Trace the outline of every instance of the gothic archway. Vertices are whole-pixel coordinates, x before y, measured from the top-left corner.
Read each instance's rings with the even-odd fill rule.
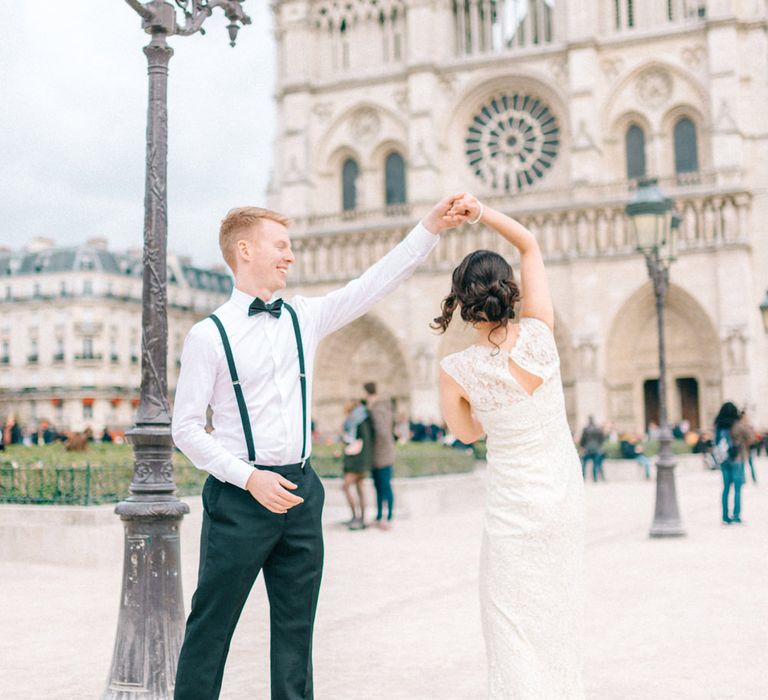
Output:
[[[370,380],[376,382],[380,395],[396,399],[398,412],[409,413],[411,384],[410,371],[400,343],[391,331],[378,319],[371,315],[366,315],[329,336],[321,342],[316,355],[313,394],[313,417],[320,432],[324,434],[334,434],[339,432],[343,421],[343,405],[348,399],[361,398],[364,394],[362,385]]]
[[[694,417],[701,427],[711,424],[720,402],[722,375],[718,334],[708,314],[692,296],[679,287],[671,284],[665,304],[665,322],[668,408],[670,421],[674,423],[682,419]],[[658,345],[654,294],[650,283],[646,283],[623,304],[611,325],[606,346],[606,374],[607,414],[618,430],[644,431],[648,417],[654,414],[653,400],[658,380]]]

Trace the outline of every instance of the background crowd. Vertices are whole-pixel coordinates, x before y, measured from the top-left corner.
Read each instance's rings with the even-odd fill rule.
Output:
[[[351,530],[363,530],[370,524],[386,531],[392,524],[395,501],[392,481],[397,445],[409,442],[442,444],[447,447],[471,451],[482,457],[484,445],[468,445],[455,438],[444,426],[397,413],[395,400],[378,395],[376,384],[370,381],[362,387],[361,397],[349,401],[345,407],[345,418],[340,431],[325,435],[313,428],[313,440],[318,443],[335,444],[342,474],[342,487],[351,512],[346,524]],[[712,427],[694,430],[685,419],[672,427],[676,452],[700,453],[704,468],[721,471],[722,477],[721,512],[723,524],[741,523],[741,489],[748,478],[757,485],[756,458],[762,453],[768,455],[768,430],[755,430],[746,413],[730,401],[722,406]],[[651,422],[645,433],[618,432],[611,423],[600,424],[591,415],[579,434],[574,436],[581,458],[583,478],[597,483],[606,480],[604,465],[606,459],[632,460],[637,464],[640,475],[647,480],[652,479],[652,459],[659,436],[659,426]],[[61,432],[46,419],[29,426],[21,425],[13,415],[1,422],[0,451],[9,445],[47,445],[60,442],[73,451],[85,450],[92,443],[124,443],[124,433],[104,427],[98,435],[89,427],[81,432]],[[375,517],[370,521],[366,520],[367,507],[364,482],[370,474],[376,492]]]

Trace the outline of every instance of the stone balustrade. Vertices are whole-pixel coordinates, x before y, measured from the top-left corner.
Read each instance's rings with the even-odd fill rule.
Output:
[[[429,204],[402,205],[388,220],[380,211],[349,213],[345,221],[340,222],[333,216],[319,217],[301,222],[293,243],[297,258],[293,280],[299,284],[315,284],[347,280],[358,275],[395,245],[415,222],[411,212],[427,212]],[[537,236],[546,260],[552,265],[576,258],[592,257],[600,258],[635,254],[629,223],[623,209],[628,199],[625,188],[623,197],[606,198],[601,202],[572,203],[513,212],[516,217]],[[680,191],[672,196],[681,219],[677,248],[679,254],[747,243],[751,200],[749,193],[740,188],[713,194]],[[486,227],[466,225],[448,233],[425,267],[429,271],[449,270],[471,250],[488,247],[509,256],[513,254],[512,248]],[[513,211],[511,199],[485,199],[491,205],[504,211]],[[325,228],[335,223],[334,230]]]

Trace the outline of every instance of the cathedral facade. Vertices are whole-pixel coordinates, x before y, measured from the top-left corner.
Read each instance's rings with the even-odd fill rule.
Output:
[[[688,420],[694,427],[710,425],[723,399],[748,409],[756,423],[768,426],[768,339],[758,310],[768,285],[768,128],[768,55],[766,3],[755,0],[348,0],[282,0],[273,3],[278,55],[278,124],[268,205],[295,218],[293,291],[319,295],[348,281],[385,253],[444,195],[465,190],[525,223],[537,236],[545,256],[556,312],[556,334],[571,426],[578,430],[590,414],[623,429],[640,431],[658,418],[658,359],[654,296],[642,256],[635,251],[624,209],[642,178],[654,176],[682,219],[666,305],[666,348],[670,421]],[[470,250],[494,249],[516,261],[514,252],[489,229],[468,225],[446,234],[428,263],[407,283],[356,322],[325,340],[317,356],[314,413],[321,430],[334,430],[340,422],[343,400],[360,395],[362,382],[376,379],[404,413],[421,420],[439,420],[437,377],[440,358],[472,342],[472,330],[455,322],[443,337],[428,327],[449,287],[451,271]]]

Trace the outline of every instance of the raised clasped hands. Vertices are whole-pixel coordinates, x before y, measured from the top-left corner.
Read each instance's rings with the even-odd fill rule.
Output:
[[[469,193],[463,193],[453,200],[451,207],[448,211],[449,216],[463,217],[464,219],[474,223],[481,211],[481,205],[478,199],[473,195]]]
[[[422,221],[423,226],[433,233],[438,234],[463,224],[477,214],[479,210],[479,203],[473,195],[464,192],[449,196],[439,201],[426,217]]]
[[[254,469],[246,484],[246,488],[257,501],[267,509],[274,513],[283,514],[296,505],[303,503],[304,499],[290,492],[298,486],[275,472],[266,470]]]

